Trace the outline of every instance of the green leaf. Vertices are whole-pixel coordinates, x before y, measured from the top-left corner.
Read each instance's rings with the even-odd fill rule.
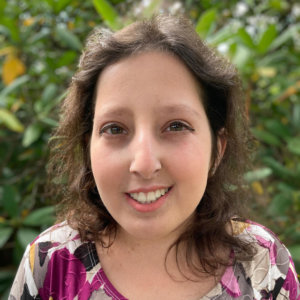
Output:
[[[19,77],[16,79],[10,84],[1,91],[0,96],[0,102],[4,100],[2,99],[7,96],[9,94],[14,91],[22,85],[29,81],[30,77],[28,75],[24,75],[20,77]]]
[[[42,132],[42,128],[40,124],[38,123],[33,123],[27,127],[23,136],[22,144],[24,148],[29,146],[39,138]]]
[[[290,152],[291,152],[295,154],[300,155],[300,137],[297,137],[293,138],[288,141],[288,145],[287,146]]]
[[[251,37],[247,31],[243,28],[239,28],[237,35],[237,36],[241,41],[243,44],[249,48],[254,49],[256,48],[254,43]]]
[[[17,233],[17,238],[21,246],[25,249],[27,245],[35,239],[39,234],[40,233],[36,230],[31,229],[27,228],[21,228]]]
[[[268,209],[268,214],[276,216],[280,216],[285,214],[290,208],[293,202],[292,199],[291,195],[286,193],[281,193],[279,194],[274,196],[271,203],[269,204]]]
[[[82,49],[82,45],[78,37],[66,28],[63,27],[58,25],[55,30],[56,35],[58,39],[58,40],[62,45],[70,47],[72,49],[80,51]]]
[[[77,57],[77,53],[74,51],[66,51],[59,59],[56,64],[58,68],[59,67],[69,65],[73,63]]]
[[[214,9],[210,9],[203,13],[198,20],[197,24],[196,25],[196,32],[203,38],[205,38],[208,34],[214,23],[216,19],[216,10]]]
[[[56,13],[59,13],[60,12],[68,6],[73,0],[58,0],[60,1],[56,1],[54,4],[54,9]]]
[[[279,120],[275,119],[267,119],[264,124],[266,128],[267,128],[269,132],[281,138],[285,139],[291,136],[290,128],[286,125],[282,124]]]
[[[118,18],[118,14],[111,4],[108,1],[104,0],[93,0],[94,7],[95,7],[98,13],[103,19],[111,29],[116,30],[120,29],[121,25]]]
[[[278,146],[281,144],[280,140],[276,136],[271,133],[264,130],[253,128],[252,127],[251,131],[256,138],[262,142],[263,142],[270,145],[274,146]]]
[[[45,124],[49,125],[53,127],[57,127],[59,123],[58,122],[57,120],[54,120],[50,118],[45,117],[42,117],[38,119]]]
[[[268,168],[261,168],[256,170],[247,172],[244,176],[245,180],[249,182],[258,181],[263,179],[271,175],[272,173],[272,169]]]
[[[6,5],[6,1],[1,1],[0,4],[0,16],[4,15],[4,11],[7,4]]]
[[[50,31],[48,28],[42,28],[44,29],[40,31],[34,34],[35,33],[31,33],[30,37],[28,38],[27,43],[32,46],[39,41],[43,39],[50,38],[49,36],[51,32]]]
[[[290,170],[288,169],[272,157],[264,157],[260,160],[272,169],[274,174],[278,176],[287,181],[289,181],[294,178],[296,174]],[[291,182],[290,182],[291,184],[293,183]]]
[[[20,34],[19,27],[17,23],[17,18],[4,17],[2,18],[1,19],[1,25],[5,26],[8,30],[11,38],[14,42],[19,42],[20,40]]]
[[[300,223],[299,221],[292,224],[289,225],[291,226],[287,226],[284,231],[284,235],[290,237],[292,240],[297,241],[300,243]]]
[[[43,102],[47,102],[52,100],[55,96],[57,91],[57,86],[55,84],[51,83],[47,85],[43,92],[41,99]]]
[[[266,30],[263,34],[257,46],[258,52],[262,54],[268,51],[269,47],[276,37],[277,33],[276,26],[273,24],[271,24]]]
[[[53,225],[53,224],[55,221],[54,212],[55,210],[53,206],[50,206],[41,208],[35,210],[26,217],[23,222],[24,225],[32,226]]]
[[[235,27],[231,24],[227,24],[229,25],[226,25],[216,32],[214,34],[207,36],[207,42],[212,45],[216,45],[215,46],[227,41],[237,36],[236,35],[234,28]]]
[[[8,295],[9,295],[8,291],[10,290],[12,283],[13,280],[15,276],[15,272],[12,271],[8,269],[1,271],[0,272],[0,295],[3,297],[0,299],[9,299]]]
[[[52,83],[49,83],[44,90],[42,95],[41,100],[35,102],[34,107],[35,111],[39,114],[39,117],[42,116],[42,118],[39,118],[42,120],[44,116],[46,116],[53,107],[57,105],[56,97],[57,93],[57,89],[58,90],[56,85]]]
[[[7,185],[3,187],[2,203],[4,208],[4,212],[8,214],[11,217],[17,217],[19,214],[19,204],[20,198],[18,192],[16,188],[10,185]]]
[[[279,12],[283,10],[284,10],[285,5],[287,5],[284,0],[269,0],[268,3],[269,7],[278,11]]]
[[[296,260],[300,261],[300,244],[296,245],[295,245],[288,247],[288,248],[294,260]]]
[[[2,282],[7,279],[13,279],[15,275],[15,272],[8,270],[4,270],[6,271],[0,271],[0,282]]]
[[[292,122],[296,129],[298,129],[300,132],[300,104],[295,104],[294,109],[293,107],[292,118]]]
[[[10,227],[5,227],[7,228],[0,228],[0,248],[2,248],[10,237],[13,231],[14,230]]]
[[[288,184],[284,182],[279,182],[277,186],[278,190],[282,192],[287,194],[291,194],[294,190],[294,188]]]
[[[300,24],[294,24],[292,25],[291,25],[282,33],[274,40],[270,46],[270,50],[276,49],[276,48],[280,47],[288,42],[289,40],[294,38],[298,33],[300,29]]]
[[[251,52],[249,49],[242,45],[238,45],[235,50],[235,53],[233,57],[232,58],[233,63],[239,68],[242,70],[243,70],[252,57],[251,56]]]
[[[18,265],[23,257],[25,248],[21,244],[19,240],[17,234],[16,237],[14,241],[14,247],[12,255],[13,260],[14,264]]]
[[[19,121],[15,115],[6,109],[4,109],[0,108],[0,124],[2,123],[8,128],[13,131],[18,132],[20,133],[24,131],[24,127],[20,121]]]
[[[6,1],[0,1],[0,17],[3,18],[6,5]]]
[[[2,294],[3,299],[9,299],[10,292],[14,277],[13,277],[11,281],[10,281],[8,285],[6,285],[6,288],[3,292],[3,294],[0,290],[0,294]],[[3,287],[2,283],[1,286],[2,287]]]
[[[51,8],[54,10],[55,10],[55,0],[44,0],[44,2],[46,2],[49,6]]]

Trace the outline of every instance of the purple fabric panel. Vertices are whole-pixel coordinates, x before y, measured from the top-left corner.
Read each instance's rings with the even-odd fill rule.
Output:
[[[42,300],[48,300],[51,295],[54,299],[69,300],[73,300],[78,293],[84,285],[86,280],[86,272],[85,268],[81,262],[65,248],[55,251],[48,264],[48,267],[43,287],[39,291]]]

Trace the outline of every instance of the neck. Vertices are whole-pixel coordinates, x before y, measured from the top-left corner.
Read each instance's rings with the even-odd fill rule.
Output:
[[[137,238],[129,234],[120,228],[112,245],[107,249],[98,249],[100,257],[105,255],[106,259],[110,259],[120,265],[125,261],[131,265],[135,265],[144,270],[152,270],[153,274],[164,273],[168,272],[175,280],[183,281],[187,279],[180,271],[190,278],[195,278],[187,267],[185,255],[184,246],[182,245],[178,248],[178,252],[176,255],[176,247],[171,247],[178,237],[178,232],[173,235],[169,235],[166,237],[159,237],[150,239],[142,238]]]

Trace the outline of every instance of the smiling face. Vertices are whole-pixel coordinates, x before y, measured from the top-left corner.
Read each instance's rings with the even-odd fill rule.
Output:
[[[160,52],[145,52],[124,59],[104,69],[98,80],[93,129],[90,148],[92,170],[98,191],[106,208],[119,225],[119,231],[141,239],[161,238],[172,235],[177,238],[186,223],[193,214],[203,195],[206,187],[211,158],[212,143],[209,125],[202,103],[196,81],[185,65],[177,58],[169,54]]]

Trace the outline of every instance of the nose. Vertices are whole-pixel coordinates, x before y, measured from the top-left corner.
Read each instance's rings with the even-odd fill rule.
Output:
[[[162,167],[159,150],[159,143],[152,138],[146,134],[142,134],[132,142],[132,147],[130,147],[131,155],[131,159],[129,171],[134,174],[138,175],[144,179],[153,179]]]

